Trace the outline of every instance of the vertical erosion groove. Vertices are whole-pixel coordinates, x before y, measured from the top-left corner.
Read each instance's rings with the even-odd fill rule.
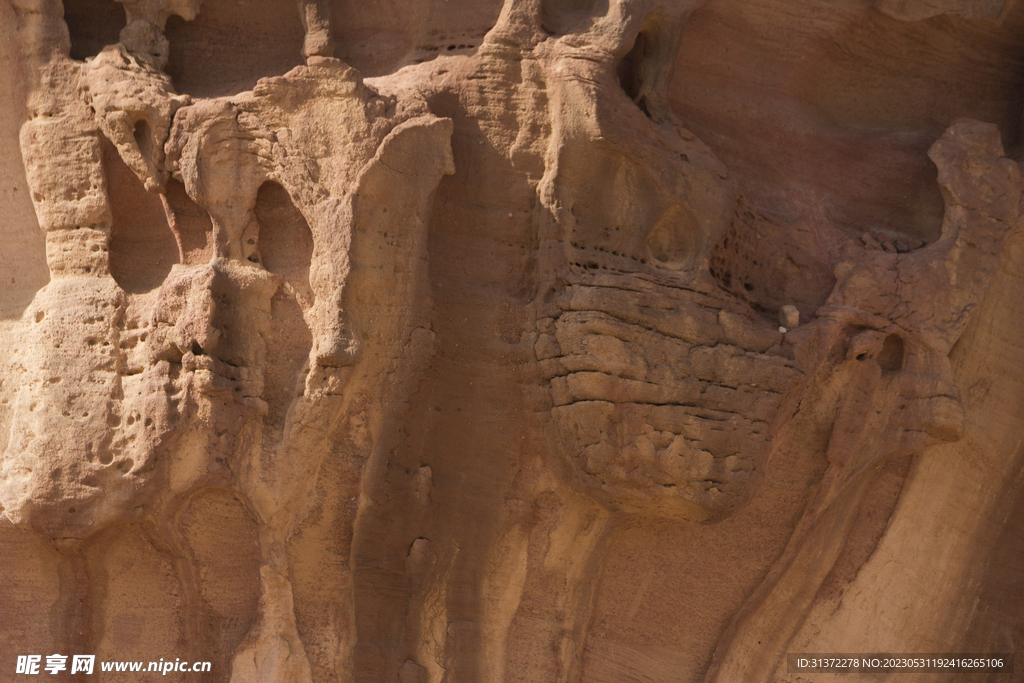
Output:
[[[312,233],[306,221],[284,189],[276,183],[268,182],[259,189],[254,211],[259,225],[258,244],[246,246],[256,248],[251,258],[284,281],[271,300],[271,332],[267,336],[264,396],[270,407],[266,423],[276,435],[282,429],[289,405],[297,393],[297,382],[312,346],[312,338],[303,316],[303,308],[312,305],[312,294],[309,282],[309,273],[313,247]]]
[[[112,227],[109,242],[109,259],[111,275],[125,291],[136,293],[148,291],[160,286],[169,273],[172,266],[179,261],[178,244],[169,226],[163,203],[159,195],[146,191],[141,181],[125,164],[111,143],[104,141],[104,166],[106,170],[112,215]]]

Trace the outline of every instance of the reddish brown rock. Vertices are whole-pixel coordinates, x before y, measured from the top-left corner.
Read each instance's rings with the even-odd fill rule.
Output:
[[[0,367],[0,537],[7,570],[0,582],[0,672],[27,654],[96,654],[98,661],[203,660],[211,673],[169,672],[166,680],[280,683],[371,682],[830,681],[831,674],[787,673],[786,652],[1012,652],[1021,638],[1020,373],[1015,277],[1021,267],[1020,76],[1024,62],[1020,3],[767,0],[711,2],[518,0],[347,5],[321,0],[262,2],[257,9],[220,0],[15,0],[0,7],[5,112],[0,117],[2,228],[0,334],[9,353]],[[937,680],[987,680],[984,674],[944,673]]]

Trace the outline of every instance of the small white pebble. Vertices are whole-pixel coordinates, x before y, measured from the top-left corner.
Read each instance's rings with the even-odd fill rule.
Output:
[[[784,334],[788,332],[787,328],[783,326],[780,326],[778,329],[780,333]]]

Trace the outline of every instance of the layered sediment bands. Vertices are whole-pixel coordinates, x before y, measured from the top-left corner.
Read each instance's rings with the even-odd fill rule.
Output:
[[[169,19],[166,33],[170,48],[167,72],[173,80],[178,91],[198,96],[213,96],[233,94],[253,87],[259,78],[281,75],[302,62],[303,28],[293,0],[263,0],[258,10],[230,0],[204,0],[199,15],[191,22],[176,16]]]
[[[714,299],[685,289],[673,291],[655,287],[633,292],[616,287],[609,276],[608,286],[573,287],[564,294],[565,310],[556,320],[540,320],[540,327],[552,330],[538,339],[544,347],[544,365],[551,373],[553,415],[559,424],[576,484],[613,509],[652,513],[703,521],[721,516],[743,503],[762,470],[784,396],[799,382],[800,374],[782,344],[782,335],[766,323],[761,329],[743,330],[745,319],[726,310],[711,313]],[[697,302],[686,315],[673,310]]]
[[[210,673],[168,671],[167,681],[240,683],[819,682],[826,676],[786,672],[785,652],[1010,652],[1024,636],[1020,594],[1022,333],[1016,294],[1022,263],[1020,142],[1024,4],[1012,2],[542,0],[389,2],[174,0],[13,0],[0,6],[0,236],[0,551],[0,672],[28,653],[96,654],[99,661],[210,661]],[[988,680],[950,671],[936,680]]]
[[[1019,3],[874,3],[881,7],[919,8],[934,18],[904,22],[858,3],[769,2],[719,2],[706,4],[692,15],[679,55],[672,90],[673,102],[688,125],[720,155],[732,172],[742,179],[748,196],[766,199],[758,207],[792,222],[810,221],[858,232],[873,228],[928,241],[937,235],[943,208],[934,184],[934,169],[921,154],[957,115],[998,123],[1008,150],[1019,146],[1021,111],[1019,82],[1024,51],[1018,38],[1024,14]],[[1001,21],[982,18],[981,6],[1006,5]]]
[[[334,40],[336,54],[367,76],[378,76],[392,72],[410,64],[422,63],[444,55],[468,55],[481,45],[487,32],[495,25],[502,8],[502,0],[433,0],[412,4],[397,2],[380,2],[356,6],[340,0],[328,0],[332,18],[331,33]]]

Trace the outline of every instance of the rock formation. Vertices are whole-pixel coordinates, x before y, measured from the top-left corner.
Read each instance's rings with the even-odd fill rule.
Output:
[[[1024,3],[971,1],[653,0],[432,0],[363,6],[326,0],[9,0],[0,6],[4,95],[0,340],[0,541],[6,569],[0,583],[0,670],[6,678],[21,654],[95,654],[98,661],[208,660],[210,673],[171,671],[166,680],[243,683],[732,681],[827,682],[832,675],[787,672],[786,653],[1011,652],[1024,637],[1020,436],[1024,389],[1016,283],[1023,271],[1020,150]],[[99,671],[65,680],[125,680],[133,674]],[[990,674],[945,673],[934,680],[993,680]]]

